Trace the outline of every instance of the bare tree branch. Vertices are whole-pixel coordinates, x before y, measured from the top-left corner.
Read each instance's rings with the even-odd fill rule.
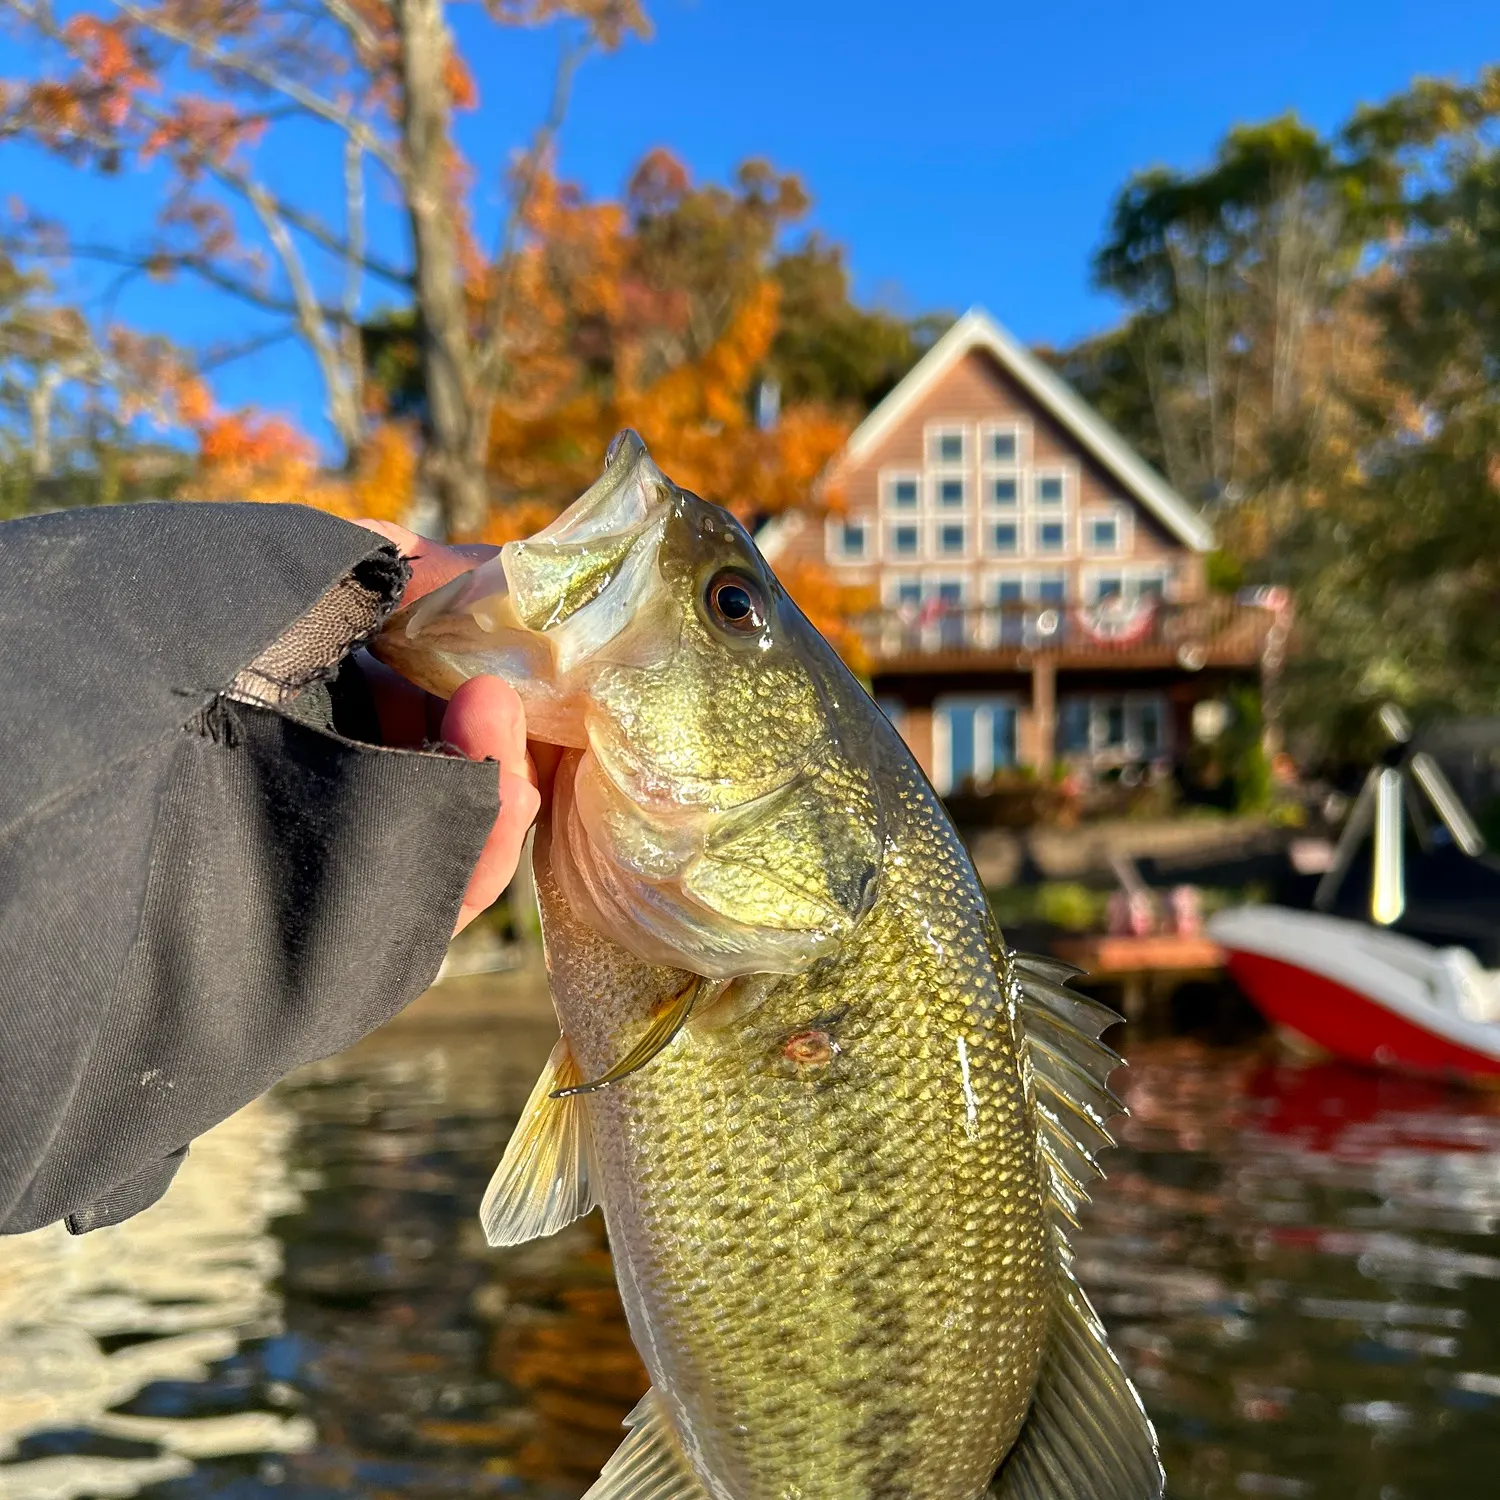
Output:
[[[363,414],[358,405],[346,357],[348,350],[338,348],[330,334],[328,317],[312,286],[284,220],[276,212],[272,195],[251,185],[250,200],[282,264],[295,300],[297,321],[321,369],[328,391],[330,420],[347,448],[353,452],[363,437]]]
[[[503,330],[512,308],[514,283],[512,265],[520,234],[533,199],[541,170],[565,119],[575,74],[592,47],[592,36],[587,34],[563,48],[559,55],[549,107],[528,151],[497,245],[492,274],[497,280],[491,291],[484,332],[477,353],[477,377],[481,395],[491,407],[501,372]]]
[[[112,0],[115,7],[142,27],[189,50],[195,57],[218,68],[238,73],[292,100],[310,113],[343,130],[389,170],[398,181],[402,180],[403,168],[399,155],[354,113],[275,69],[230,51],[172,23],[160,15],[128,0]]]

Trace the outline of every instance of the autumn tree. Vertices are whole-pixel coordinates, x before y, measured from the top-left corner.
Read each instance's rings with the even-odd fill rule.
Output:
[[[1491,625],[1500,577],[1494,571],[1500,419],[1492,397],[1500,350],[1495,119],[1500,115],[1500,69],[1487,69],[1471,84],[1421,80],[1384,103],[1362,108],[1326,138],[1290,117],[1229,132],[1209,168],[1195,175],[1158,170],[1136,176],[1121,193],[1097,267],[1100,281],[1127,301],[1123,325],[1053,359],[1181,490],[1207,507],[1242,574],[1295,585],[1299,648],[1286,677],[1288,715],[1328,747],[1347,740],[1387,697],[1430,712],[1500,710],[1500,662]]]
[[[453,42],[444,0],[98,0],[59,14],[43,0],[3,0],[0,7],[30,64],[0,92],[0,132],[44,147],[72,166],[115,174],[165,164],[169,182],[150,241],[141,245],[74,243],[69,252],[157,276],[193,275],[301,338],[322,376],[328,419],[357,470],[373,429],[361,328],[373,302],[411,308],[427,398],[419,459],[422,478],[452,532],[475,532],[484,525],[489,498],[486,468],[492,420],[511,352],[504,344],[519,229],[579,60],[590,48],[611,47],[646,24],[635,0],[491,0],[487,11],[497,25],[561,23],[566,33],[551,110],[526,150],[480,166],[463,160],[454,140],[455,114],[478,105],[472,79]],[[510,204],[489,244],[479,242],[465,194],[480,177],[505,184]],[[320,159],[343,187],[333,210],[288,178],[286,163]],[[382,194],[398,204],[405,242],[388,247],[372,229],[371,201]],[[36,237],[15,237],[12,250],[37,251]]]
[[[183,455],[163,441],[165,434],[198,414],[199,388],[182,356],[163,339],[146,337],[90,317],[84,308],[63,298],[47,278],[0,255],[0,514],[74,503],[85,496],[109,501],[158,494],[174,485],[184,466]]]
[[[1275,553],[1312,490],[1339,483],[1363,445],[1366,408],[1389,400],[1381,347],[1383,320],[1374,300],[1382,279],[1396,273],[1396,249],[1418,231],[1418,205],[1429,169],[1446,148],[1467,140],[1500,108],[1500,70],[1490,70],[1472,86],[1422,81],[1384,104],[1359,110],[1343,128],[1326,137],[1291,116],[1229,130],[1209,167],[1195,174],[1155,168],[1134,176],[1115,200],[1108,239],[1096,259],[1097,281],[1123,299],[1129,312],[1123,325],[1058,357],[1060,366],[1186,495],[1214,510],[1222,532],[1243,559]]]
[[[1429,175],[1413,211],[1421,228],[1393,250],[1375,291],[1392,400],[1370,411],[1370,438],[1357,469],[1325,505],[1306,513],[1293,534],[1306,651],[1292,685],[1303,718],[1320,723],[1332,701],[1347,704],[1366,717],[1382,700],[1395,699],[1419,714],[1500,713],[1500,635],[1494,626],[1500,595],[1500,395],[1495,376],[1500,366],[1500,147],[1471,140]]]
[[[640,162],[619,201],[590,201],[575,187],[542,174],[521,229],[513,270],[516,293],[503,337],[511,354],[491,428],[490,475],[497,504],[489,535],[511,536],[542,522],[592,481],[609,436],[625,425],[638,427],[667,471],[689,488],[737,508],[752,522],[791,505],[813,504],[818,476],[865,409],[860,384],[807,378],[815,357],[783,345],[789,322],[783,270],[813,242],[787,239],[808,204],[798,180],[756,160],[742,165],[728,184],[694,184],[682,163],[659,149]],[[427,398],[409,317],[382,320],[367,331],[373,377],[384,385],[391,411],[419,415]],[[791,326],[805,335],[815,313],[825,319],[875,317],[852,307],[842,278],[814,309],[793,307]],[[771,412],[761,398],[769,381],[786,393]]]

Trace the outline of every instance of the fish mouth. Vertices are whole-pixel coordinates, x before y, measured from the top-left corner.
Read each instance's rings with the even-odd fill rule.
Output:
[[[529,737],[579,749],[587,745],[585,665],[607,663],[640,665],[675,648],[676,639],[659,575],[658,554],[678,491],[655,464],[638,434],[626,429],[611,442],[600,478],[550,525],[526,539],[505,544],[499,554],[395,614],[372,646],[375,655],[438,696],[450,696],[463,680],[480,672],[500,676],[516,688],[526,706]]]

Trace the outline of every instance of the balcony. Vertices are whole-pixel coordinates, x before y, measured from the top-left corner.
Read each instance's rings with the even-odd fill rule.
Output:
[[[1258,668],[1285,629],[1273,609],[1217,596],[1198,603],[1176,604],[1147,599],[1119,605],[1079,606],[1008,605],[958,606],[937,603],[873,612],[855,622],[869,660],[876,673],[994,670],[1026,670],[1040,657],[1063,670],[1115,666],[1137,669],[1168,668],[1196,671],[1206,667]]]

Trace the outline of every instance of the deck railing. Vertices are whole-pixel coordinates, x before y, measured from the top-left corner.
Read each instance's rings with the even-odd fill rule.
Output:
[[[1207,665],[1258,665],[1277,619],[1272,609],[1221,597],[1189,604],[1144,600],[1125,605],[1078,606],[1033,604],[961,606],[938,603],[872,612],[857,623],[868,656],[877,667],[963,668],[1006,663],[1020,664],[1043,653],[1065,664],[1176,665],[1192,671]]]

